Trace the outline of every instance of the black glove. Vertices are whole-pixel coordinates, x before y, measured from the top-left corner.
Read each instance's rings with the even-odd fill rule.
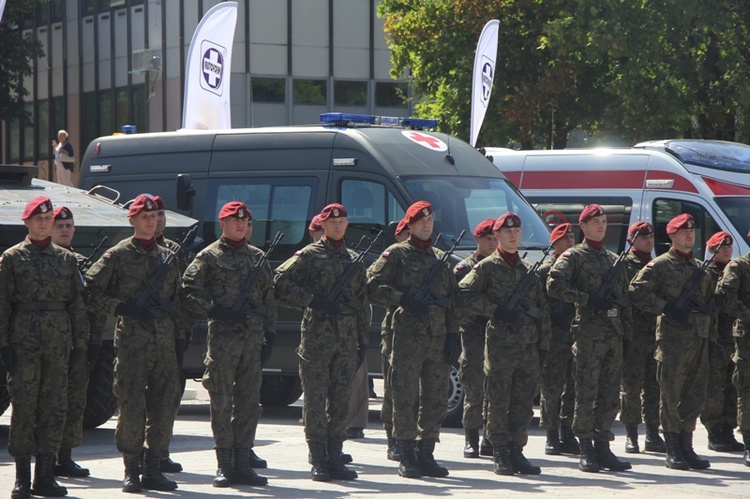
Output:
[[[69,357],[69,365],[68,374],[70,375],[73,371],[79,361],[82,353],[82,349],[78,347],[74,347],[71,351]]]
[[[309,307],[316,310],[326,313],[333,317],[335,317],[341,314],[341,310],[337,304],[323,297],[314,297],[312,301],[310,302]]]
[[[178,368],[182,368],[184,361],[185,342],[183,338],[175,338],[175,349],[176,357]]]
[[[207,312],[208,318],[225,321],[236,322],[234,323],[243,324],[246,320],[246,315],[242,312],[233,310],[229,308],[214,306]]]
[[[493,318],[497,321],[502,321],[510,323],[514,323],[517,319],[517,315],[516,311],[507,308],[503,305],[498,305],[495,310],[493,314]]]
[[[91,370],[94,368],[97,363],[101,350],[101,346],[96,343],[89,343],[87,349],[87,361],[88,369]]]
[[[0,347],[0,357],[7,373],[13,376],[15,373],[16,362],[16,358],[15,354],[10,346]]]
[[[448,333],[445,338],[444,353],[444,361],[453,366],[457,364],[459,356],[461,352],[461,344],[460,337],[458,333]]]
[[[272,331],[266,331],[264,334],[264,342],[261,349],[260,357],[261,369],[267,363],[271,356],[276,337],[276,333]]]
[[[146,307],[132,303],[120,303],[115,310],[115,315],[128,317],[137,319],[144,322],[154,319],[153,315]]]
[[[627,338],[623,338],[623,359],[627,359],[629,358],[632,351],[632,342],[631,340]]]
[[[538,351],[539,359],[540,369],[543,373],[547,355],[547,350],[543,350],[539,349]]]
[[[428,307],[424,304],[410,296],[404,293],[399,300],[399,305],[410,312],[415,315],[424,316],[428,314]]]
[[[358,346],[357,353],[357,369],[358,369],[364,364],[366,360],[367,346],[363,344],[359,344]]]
[[[674,320],[681,321],[684,319],[684,313],[673,303],[667,302],[664,307],[663,312],[665,315]]]
[[[605,298],[601,298],[594,295],[590,295],[588,301],[587,305],[590,309],[598,311],[605,311],[611,309],[613,305],[611,301]]]

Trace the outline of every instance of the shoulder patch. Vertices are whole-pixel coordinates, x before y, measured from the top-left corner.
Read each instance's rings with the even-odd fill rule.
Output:
[[[461,270],[465,268],[465,266],[463,264],[459,264],[455,266],[456,270]]]
[[[202,258],[203,254],[203,252],[199,252],[196,256],[196,258]]]
[[[732,268],[736,268],[740,266],[739,265],[737,262],[730,262],[729,266]],[[0,256],[0,261],[1,263],[2,259]]]
[[[102,255],[103,258],[107,258],[107,259],[111,257],[111,253],[107,252]]]
[[[0,263],[2,263],[3,259],[2,255],[1,257],[0,255]]]
[[[471,268],[473,269],[477,269],[479,268],[479,264],[478,263],[476,264]]]
[[[382,252],[381,256],[385,258],[386,258],[390,255],[390,251],[385,251],[383,252]]]
[[[572,255],[573,254],[569,251],[565,251],[561,256],[563,256],[567,257]]]
[[[303,251],[299,250],[295,252],[295,256],[299,256],[303,253],[301,252]]]
[[[654,262],[652,261],[649,262],[645,265],[648,267],[652,267],[654,266]]]

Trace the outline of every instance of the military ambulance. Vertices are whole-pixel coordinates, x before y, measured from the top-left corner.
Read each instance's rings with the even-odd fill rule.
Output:
[[[508,179],[481,154],[466,143],[448,135],[428,131],[436,127],[436,121],[335,113],[324,113],[320,125],[221,130],[183,131],[102,137],[91,142],[84,155],[79,183],[86,190],[103,184],[129,198],[144,190],[163,196],[167,207],[201,220],[200,234],[209,243],[222,234],[216,219],[220,207],[229,200],[243,200],[254,214],[254,227],[251,243],[263,248],[278,230],[286,234],[271,258],[275,267],[311,241],[306,229],[312,217],[329,203],[339,202],[346,206],[350,223],[346,238],[352,247],[364,236],[370,240],[379,229],[387,232],[373,252],[371,260],[393,241],[395,226],[411,203],[422,199],[432,203],[435,210],[435,233],[441,235],[437,245],[445,250],[463,229],[469,234],[460,242],[455,257],[465,258],[476,247],[470,232],[480,221],[510,210],[518,213],[524,221],[523,246],[532,253],[547,246],[548,227]],[[274,352],[264,371],[262,403],[291,403],[301,395],[296,350],[299,343],[300,312],[281,309]],[[380,323],[383,311],[376,310],[370,330],[368,364],[373,375],[380,375]],[[450,402],[450,422],[460,421],[462,391],[454,372]],[[203,335],[198,348],[205,348]]]
[[[750,147],[739,143],[709,140],[677,139],[643,142],[631,148],[607,148],[536,151],[517,151],[487,147],[486,152],[495,164],[523,193],[550,225],[567,222],[577,225],[578,215],[586,204],[597,203],[604,207],[610,223],[605,244],[611,250],[617,252],[624,250],[629,224],[641,220],[651,222],[656,228],[656,255],[666,252],[671,242],[665,232],[668,220],[681,213],[690,213],[696,219],[696,255],[706,255],[705,243],[713,233],[724,229],[734,237],[734,258],[749,251],[750,209]]]

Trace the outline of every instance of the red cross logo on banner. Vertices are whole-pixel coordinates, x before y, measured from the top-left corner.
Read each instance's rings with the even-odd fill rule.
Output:
[[[431,135],[422,132],[414,131],[402,131],[403,135],[410,140],[428,149],[438,152],[442,152],[447,150],[447,145],[441,140]]]

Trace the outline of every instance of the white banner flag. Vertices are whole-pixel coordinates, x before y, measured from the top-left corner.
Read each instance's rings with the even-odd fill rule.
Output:
[[[1,22],[2,18],[6,2],[6,0],[0,0],[0,20]]]
[[[473,71],[471,106],[470,145],[474,147],[488,107],[494,78],[497,53],[499,24],[499,20],[491,20],[484,27],[480,36],[475,55]]]
[[[195,30],[187,56],[185,76],[185,89],[182,127],[188,129],[222,129],[231,128],[230,86],[232,50],[237,16],[237,2],[222,2],[210,9],[203,17]]]

